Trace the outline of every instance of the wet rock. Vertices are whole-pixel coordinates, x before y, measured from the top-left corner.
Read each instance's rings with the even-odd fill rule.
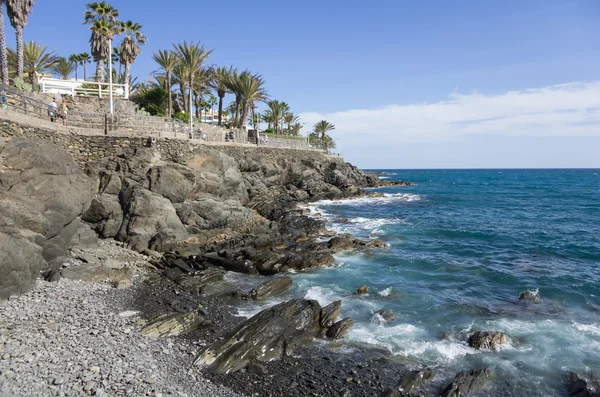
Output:
[[[585,376],[581,376],[578,374],[570,371],[569,376],[569,384],[568,389],[569,397],[600,397],[600,378],[594,374],[590,374]]]
[[[384,242],[381,240],[375,239],[377,240],[372,240],[367,242],[366,245],[366,247],[373,248],[388,248],[388,245]]]
[[[248,373],[250,373],[260,375],[266,375],[267,371],[264,365],[263,365],[259,363],[253,362],[248,365],[246,369]]]
[[[404,377],[394,388],[390,389],[383,393],[381,397],[407,397],[420,394],[415,392],[425,383],[433,378],[433,372],[429,369],[422,369],[424,370],[413,371]]]
[[[335,319],[339,316],[341,309],[341,304],[342,304],[341,300],[333,302],[326,306],[322,308],[321,313],[320,319],[320,323],[321,327],[326,328],[331,327],[334,323]]]
[[[332,326],[327,329],[326,334],[327,337],[333,339],[338,339],[343,337],[349,330],[353,326],[353,321],[350,317],[342,319],[338,322],[333,324]]]
[[[469,346],[477,349],[481,349],[496,350],[498,346],[507,343],[507,337],[504,333],[496,331],[477,331],[470,336],[468,340]]]
[[[335,252],[339,252],[353,248],[357,246],[356,239],[352,235],[348,234],[338,236],[331,238],[328,242],[328,247]]]
[[[364,285],[360,287],[354,292],[354,295],[363,295],[368,293],[368,287],[365,285]]]
[[[534,303],[540,303],[541,301],[538,290],[534,291],[530,291],[528,290],[520,294],[519,299],[521,301],[529,302]]]
[[[195,330],[202,326],[210,325],[210,322],[204,316],[194,312],[189,312],[185,313],[169,313],[158,316],[147,323],[140,331],[143,334],[150,337],[159,338],[165,338],[185,334]]]
[[[268,297],[274,296],[280,294],[284,292],[292,287],[292,278],[288,276],[283,276],[274,278],[254,288],[249,292],[248,297],[254,300],[264,299]]]
[[[388,309],[384,309],[377,311],[377,314],[382,317],[384,321],[391,322],[397,320],[397,316],[392,310]]]
[[[300,346],[312,340],[321,330],[319,323],[321,308],[318,302],[312,300],[297,299],[279,304],[263,311],[241,324],[221,340],[213,343],[206,348],[195,358],[194,363],[216,373],[228,373],[235,372],[245,367],[251,361],[265,362],[291,354]]]
[[[442,397],[468,397],[475,396],[485,385],[491,373],[491,369],[476,369],[469,373],[464,371],[457,374],[453,381],[446,387],[442,393]]]

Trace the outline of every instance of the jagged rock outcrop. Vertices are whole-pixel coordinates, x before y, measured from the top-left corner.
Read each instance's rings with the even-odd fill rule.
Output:
[[[600,377],[594,374],[581,375],[573,372],[569,372],[569,379],[568,392],[569,397],[600,397]]]
[[[25,292],[32,288],[41,271],[47,274],[56,272],[68,254],[68,249],[72,238],[78,231],[82,214],[87,210],[94,192],[94,184],[79,168],[64,150],[46,141],[21,138],[14,138],[0,148],[0,298],[5,298],[11,295]]]
[[[418,396],[424,394],[419,392],[419,388],[429,381],[433,378],[433,372],[429,369],[424,369],[422,370],[412,371],[403,378],[397,385],[383,393],[380,397],[409,397]]]
[[[351,317],[347,317],[335,323],[328,328],[326,332],[326,337],[333,339],[338,339],[343,337],[350,329],[353,325],[353,321]]]
[[[319,323],[321,308],[318,302],[312,300],[297,299],[279,304],[263,311],[241,324],[221,340],[210,345],[197,356],[194,363],[217,373],[228,373],[235,372],[245,367],[252,361],[266,362],[284,355],[290,355],[299,347],[310,341],[320,333],[321,327]]]
[[[192,311],[191,312],[181,313],[168,313],[160,315],[148,322],[140,331],[144,335],[156,338],[164,338],[186,334],[195,330],[201,327],[205,327],[211,325],[211,322],[202,315]]]
[[[444,390],[441,397],[468,397],[475,396],[485,385],[491,373],[490,369],[487,368],[483,369],[476,369],[470,372],[459,372],[454,379]]]
[[[263,299],[280,294],[286,291],[292,287],[292,278],[288,276],[280,276],[272,279],[252,289],[247,295],[247,297],[254,300],[258,300]]]

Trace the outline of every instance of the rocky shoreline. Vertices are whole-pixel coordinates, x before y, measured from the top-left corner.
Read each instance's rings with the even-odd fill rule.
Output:
[[[451,384],[435,377],[431,370],[387,354],[373,346],[347,346],[342,339],[353,319],[339,319],[341,300],[322,307],[315,301],[297,299],[274,305],[248,320],[234,315],[237,305],[247,300],[264,302],[288,290],[294,282],[289,272],[311,271],[333,265],[333,255],[342,251],[386,249],[385,243],[375,240],[364,241],[349,235],[335,235],[326,229],[322,220],[309,217],[298,205],[318,200],[354,198],[369,195],[364,188],[411,184],[407,182],[381,180],[337,159],[310,152],[234,147],[212,148],[202,147],[161,150],[151,142],[87,164],[82,171],[63,149],[42,140],[16,138],[0,144],[0,294],[0,322],[0,395],[165,395],[198,396],[350,396],[477,395],[491,375],[486,369],[458,373]],[[505,336],[491,331],[474,334],[468,343],[488,350],[504,342]],[[257,275],[254,284],[235,285],[225,276],[230,272]],[[593,390],[594,381],[576,377],[577,393]],[[381,317],[393,319],[394,313],[381,312]]]

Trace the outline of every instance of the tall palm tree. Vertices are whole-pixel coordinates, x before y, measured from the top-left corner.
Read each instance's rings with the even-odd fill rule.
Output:
[[[51,71],[55,74],[60,76],[62,79],[67,80],[76,67],[76,64],[71,61],[66,59],[63,57],[59,57],[55,64],[51,66]]]
[[[204,94],[208,93],[208,89],[212,76],[213,71],[212,68],[201,68],[196,71],[194,78],[193,92],[196,98],[195,102],[196,110],[196,118],[201,118],[201,113]]]
[[[130,77],[130,66],[141,52],[141,45],[145,44],[146,38],[141,32],[142,25],[129,21],[121,23],[121,29],[124,36],[120,49],[120,57],[125,67],[125,72],[124,79],[126,84],[128,84]]]
[[[84,79],[85,81],[87,77],[86,74],[86,65],[87,63],[91,63],[91,56],[86,52],[85,52],[78,55],[79,60],[79,64],[83,66],[84,72]]]
[[[222,122],[223,104],[223,100],[228,91],[227,84],[228,79],[230,79],[234,71],[233,67],[231,66],[229,67],[219,67],[215,68],[213,73],[213,77],[210,84],[211,88],[216,92],[219,99],[218,102],[218,125],[221,126]]]
[[[178,56],[179,57],[182,70],[187,78],[187,86],[191,91],[194,86],[194,76],[196,75],[197,71],[201,69],[202,65],[212,52],[212,50],[207,50],[204,46],[200,46],[200,44],[191,42],[189,45],[185,40],[184,43],[177,44],[174,46]],[[191,116],[192,110],[190,107],[189,113]]]
[[[153,60],[161,67],[165,74],[166,79],[166,83],[168,94],[168,111],[167,113],[169,118],[171,117],[173,105],[172,104],[172,93],[171,89],[172,85],[172,74],[174,69],[179,62],[179,58],[175,52],[171,50],[159,50],[153,54]]]
[[[241,82],[240,78],[242,74],[249,73],[247,70],[241,73],[238,72],[238,70],[233,70],[227,77],[225,81],[225,85],[229,91],[235,95],[235,102],[234,100],[235,110],[230,102],[229,109],[228,109],[231,116],[230,121],[232,125],[237,126],[239,123],[239,118],[241,115],[242,100],[241,85],[240,87]]]
[[[116,22],[120,12],[112,6],[104,1],[100,2],[86,3],[87,10],[84,16],[84,24],[89,24],[92,32],[89,42],[90,42],[92,56],[97,59],[96,74],[97,81],[104,81],[104,63],[110,58],[110,44],[113,37],[120,32],[120,25]]]
[[[28,75],[30,83],[33,84],[37,82],[37,76],[38,74],[48,70],[58,61],[58,57],[54,53],[54,51],[47,52],[47,46],[43,46],[40,44],[32,41],[28,43],[26,41],[23,46],[24,68],[24,72]],[[8,63],[11,67],[11,73],[16,76],[17,62],[17,52],[9,47],[7,57]]]
[[[319,137],[324,150],[327,151],[329,145],[331,147],[331,139],[327,136],[327,132],[331,131],[335,129],[335,125],[330,123],[325,120],[318,121],[313,127],[313,132]]]
[[[289,111],[289,106],[285,102],[281,102],[277,100],[272,100],[266,103],[271,113],[270,116],[272,119],[273,128],[275,133],[278,133],[280,123],[283,119],[284,115]]]
[[[0,0],[0,15],[3,15],[0,19],[0,78],[3,84],[8,84],[8,63],[6,41],[4,29],[4,6],[5,0]]]
[[[241,113],[237,126],[241,127],[245,125],[248,119],[250,108],[256,103],[267,99],[268,95],[264,86],[265,82],[261,76],[257,74],[252,74],[249,72],[244,72],[240,75],[238,88],[239,88],[242,98]]]
[[[290,112],[288,112],[283,115],[283,120],[287,125],[287,131],[288,135],[291,131],[291,128],[292,124],[296,123],[300,120],[298,115],[296,115]]]
[[[78,69],[80,57],[80,54],[73,54],[69,56],[68,61],[72,65],[75,72],[75,77],[77,81],[78,79]]]
[[[26,25],[34,4],[36,0],[6,0],[7,11],[11,24],[16,29],[16,42],[17,64],[17,77],[23,78],[24,59],[23,52],[23,30]]]

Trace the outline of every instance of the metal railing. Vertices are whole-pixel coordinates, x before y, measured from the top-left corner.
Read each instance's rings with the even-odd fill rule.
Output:
[[[101,98],[105,97],[108,98],[110,94],[110,84],[102,82],[78,80],[64,80],[44,77],[39,79],[39,84],[41,87],[42,92],[47,93],[62,94],[66,94],[74,96],[78,95],[87,96],[97,96]],[[112,83],[113,97],[127,99],[129,98],[129,84],[118,84]]]

